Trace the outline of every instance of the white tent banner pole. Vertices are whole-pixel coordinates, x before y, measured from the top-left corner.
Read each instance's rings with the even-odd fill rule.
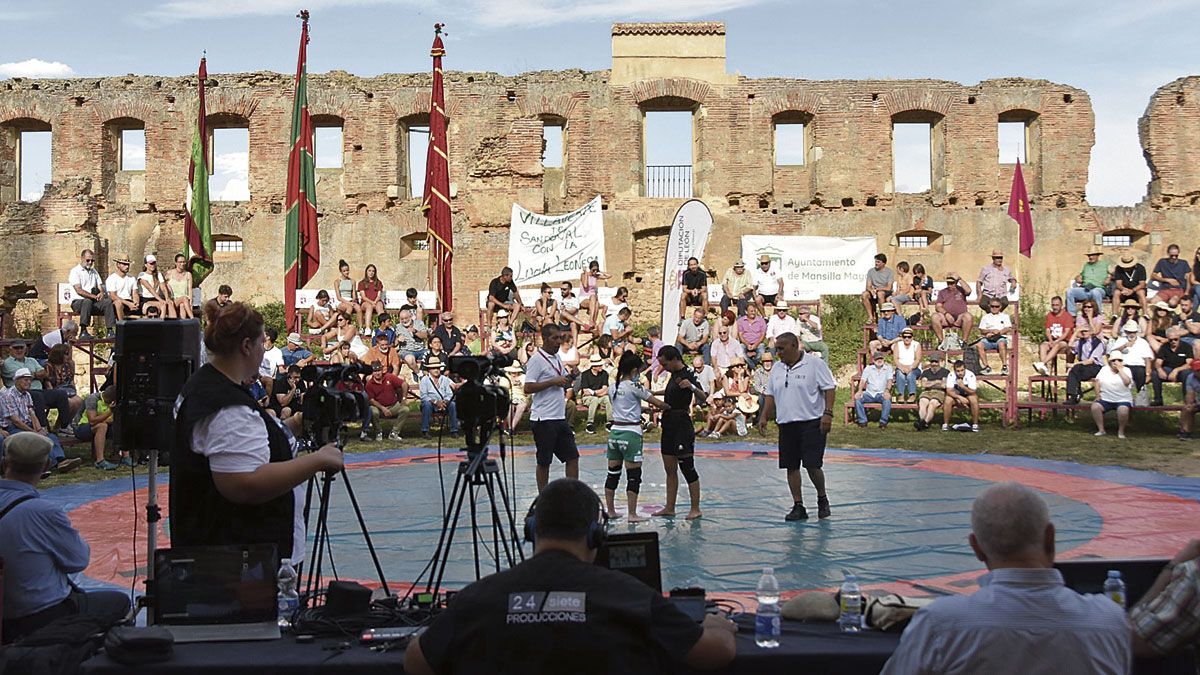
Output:
[[[680,319],[679,304],[682,293],[682,276],[689,258],[694,256],[703,261],[705,248],[713,223],[713,217],[707,206],[700,200],[693,199],[684,203],[676,213],[672,221],[664,264],[661,339],[666,345],[675,344]]]

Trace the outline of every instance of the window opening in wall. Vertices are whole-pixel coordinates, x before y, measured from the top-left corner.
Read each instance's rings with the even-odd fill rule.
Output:
[[[211,148],[212,159],[211,168],[210,193],[212,201],[248,201],[250,197],[248,178],[249,172],[249,129],[245,127],[212,129]]]
[[[556,124],[543,123],[543,142],[542,165],[546,168],[561,168],[563,164],[563,158],[564,126]]]
[[[689,110],[674,110],[670,111],[647,111],[645,115],[645,197],[693,197],[693,113]]]
[[[420,199],[423,195],[426,176],[426,164],[430,133],[429,126],[407,126],[408,178],[408,184],[409,196]]]
[[[929,239],[928,235],[902,235],[898,237],[898,244],[900,249],[912,249],[927,248],[929,245]]]
[[[45,185],[51,181],[51,131],[20,131],[18,140],[19,148],[18,162],[19,166],[19,190],[20,200],[31,202],[39,200],[43,196]]]
[[[120,133],[119,171],[145,171],[146,154],[145,149],[145,129],[122,129]]]
[[[1028,163],[1027,148],[1027,123],[1022,121],[999,121],[998,129],[999,164],[1015,164],[1019,158],[1021,163]]]
[[[928,123],[906,122],[893,124],[894,185],[896,193],[919,193],[931,190],[932,180],[932,125]]]
[[[243,241],[240,239],[219,239],[215,241],[214,240],[215,252],[226,253],[241,253],[243,250]]]
[[[1106,234],[1102,236],[1102,245],[1106,247],[1128,247],[1132,245],[1133,239],[1131,235],[1121,234],[1123,235],[1112,235]]]
[[[788,165],[805,165],[805,143],[806,125],[801,122],[781,122],[775,122],[774,131],[775,165],[779,166]]]
[[[343,169],[343,128],[340,124],[332,125],[321,124],[314,128],[314,142],[315,164],[316,168]]]

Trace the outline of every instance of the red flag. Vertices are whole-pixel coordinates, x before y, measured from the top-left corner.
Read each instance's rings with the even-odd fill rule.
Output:
[[[1019,159],[1015,168],[1011,191],[1008,215],[1019,224],[1019,252],[1028,258],[1030,257],[1035,240],[1035,236],[1026,188]]]
[[[452,270],[453,246],[452,219],[449,198],[448,146],[446,137],[447,119],[445,107],[442,66],[442,56],[446,53],[440,36],[443,24],[437,23],[435,27],[435,37],[431,51],[433,59],[432,91],[430,117],[430,133],[426,167],[427,171],[422,208],[427,219],[428,243],[430,262],[436,270],[436,291],[443,311],[451,311],[453,303]]]
[[[315,275],[320,263],[315,177],[314,132],[307,104],[306,48],[308,40],[308,11],[304,10],[297,16],[303,20],[295,85],[294,105],[290,141],[286,198],[285,263],[285,308],[288,331],[292,330],[294,325],[296,291],[304,286]]]

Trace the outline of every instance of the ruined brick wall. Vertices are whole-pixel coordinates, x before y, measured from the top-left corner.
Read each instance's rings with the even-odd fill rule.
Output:
[[[1157,207],[1195,206],[1200,200],[1200,76],[1191,76],[1178,79],[1158,89],[1152,97],[1143,116],[1139,121],[1139,133],[1143,150],[1151,169],[1148,202]]]
[[[1163,213],[1160,198],[1200,194],[1197,78],[1175,82],[1156,93],[1142,122],[1142,139],[1155,175],[1151,204],[1129,209],[1089,208],[1084,197],[1094,124],[1087,92],[1042,80],[1000,79],[969,85],[934,80],[824,81],[731,76],[717,83],[677,77],[612,85],[608,73],[572,70],[505,76],[489,73],[447,72],[451,185],[456,247],[456,305],[475,308],[478,293],[506,260],[508,219],[513,201],[536,211],[557,213],[576,208],[598,194],[604,197],[608,261],[615,282],[631,286],[639,321],[653,318],[660,291],[663,229],[682,200],[642,197],[644,112],[666,108],[695,111],[695,194],[707,203],[716,220],[706,264],[721,272],[739,255],[741,234],[875,235],[882,252],[973,276],[993,246],[1016,254],[1016,226],[1005,214],[1013,168],[998,162],[996,121],[1006,114],[1030,120],[1031,140],[1026,173],[1039,239],[1034,260],[1021,270],[1029,284],[1056,290],[1079,269],[1078,251],[1109,231],[1131,232],[1142,259],[1158,256],[1165,237],[1194,238],[1195,212],[1186,208]],[[24,282],[44,298],[66,275],[84,244],[99,249],[104,273],[116,254],[171,253],[180,249],[190,136],[196,107],[196,79],[130,76],[42,81],[0,81],[0,231],[27,244],[0,248],[0,278]],[[406,124],[424,123],[429,103],[428,74],[364,77],[335,72],[309,77],[312,114],[343,123],[344,168],[319,170],[318,201],[324,263],[312,286],[329,286],[341,257],[358,270],[374,262],[388,287],[426,286],[427,258],[413,245],[425,235],[418,199],[407,194]],[[213,205],[213,234],[243,238],[243,254],[222,255],[205,291],[229,282],[239,298],[281,299],[282,243],[292,77],[273,73],[213,74],[208,83],[208,112],[215,122],[249,124],[250,200]],[[933,122],[934,189],[921,194],[897,194],[892,184],[892,122],[917,118]],[[37,205],[16,202],[14,139],[20,129],[53,129],[53,187]],[[779,119],[802,119],[808,123],[808,160],[804,166],[775,167],[772,124]],[[117,172],[112,135],[132,125],[146,128],[146,169],[138,172]],[[543,170],[541,131],[543,121],[565,122],[563,169]],[[897,250],[896,234],[915,229],[934,234],[935,246],[921,251]]]

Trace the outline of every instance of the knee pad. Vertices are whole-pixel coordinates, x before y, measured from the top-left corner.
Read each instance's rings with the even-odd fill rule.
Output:
[[[694,456],[678,459],[680,471],[688,484],[698,481],[699,477],[695,467]]]
[[[626,469],[627,477],[627,492],[639,493],[642,475],[642,468],[640,467]]]
[[[616,490],[619,484],[621,473],[621,468],[619,467],[615,469],[608,469],[607,478],[606,477],[605,488],[608,490]]]

